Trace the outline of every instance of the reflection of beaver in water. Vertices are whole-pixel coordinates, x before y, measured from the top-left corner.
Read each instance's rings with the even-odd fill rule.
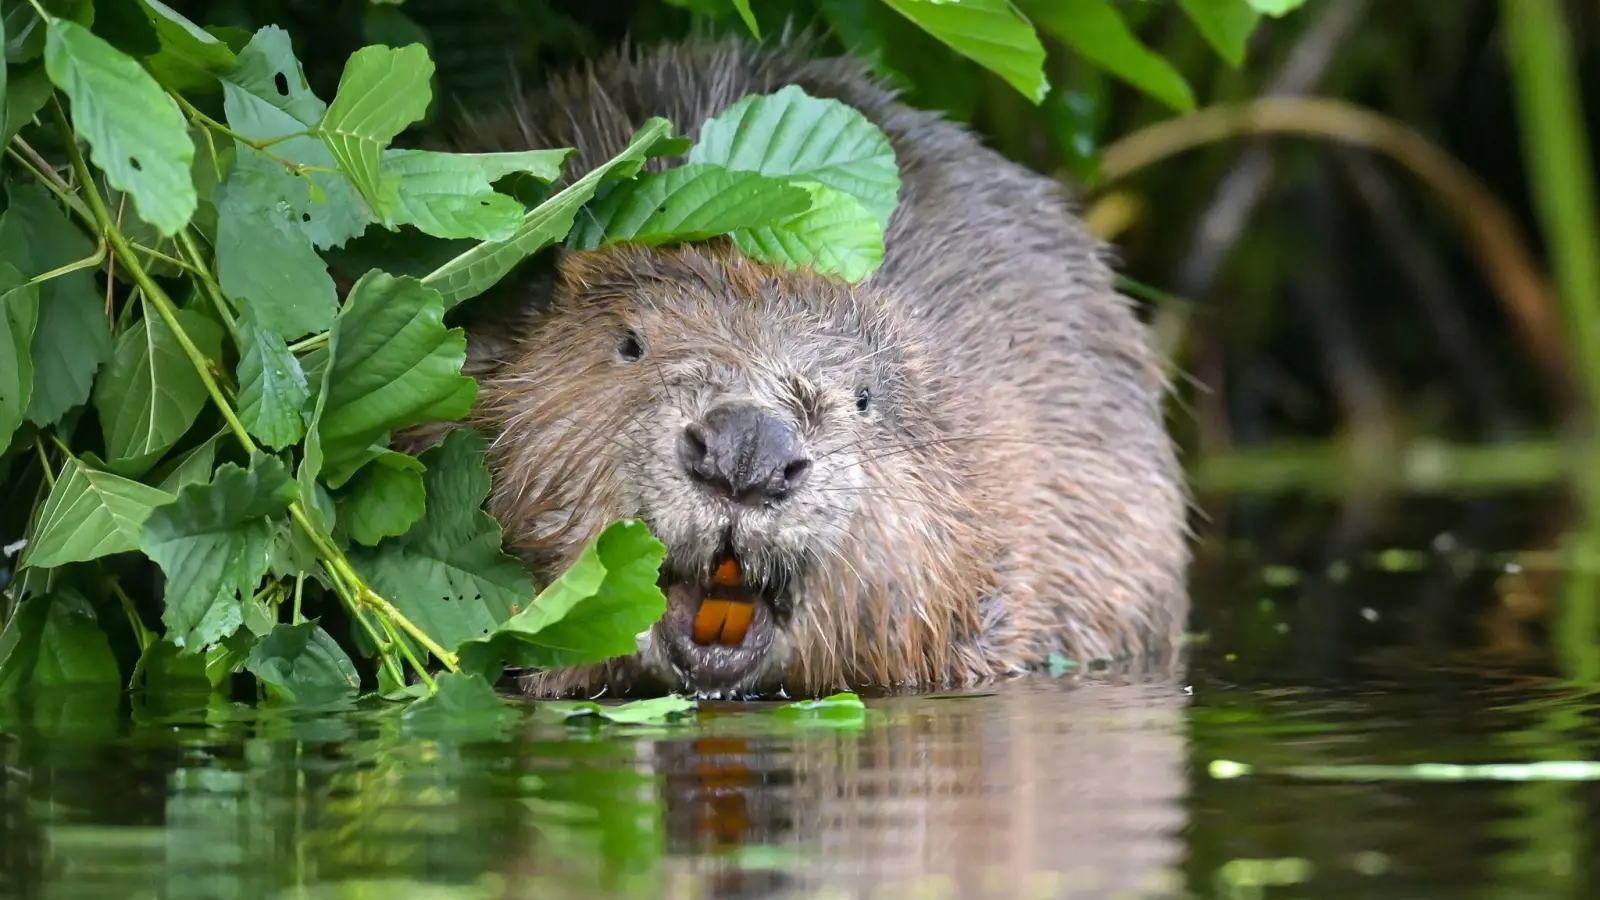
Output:
[[[1185,491],[1162,417],[1163,380],[1141,324],[1113,287],[1111,270],[1053,182],[1002,159],[958,126],[900,104],[851,60],[816,61],[732,44],[662,47],[611,58],[555,80],[505,115],[469,122],[461,150],[483,151],[572,146],[578,172],[614,156],[649,115],[690,129],[741,97],[789,85],[857,107],[890,136],[903,179],[882,268],[860,285],[753,263],[723,240],[671,249],[624,248],[560,255],[549,289],[536,290],[518,315],[470,328],[470,370],[483,381],[472,423],[494,436],[488,459],[496,481],[489,508],[505,527],[507,545],[545,579],[565,567],[612,519],[641,517],[669,549],[663,572],[669,610],[632,656],[599,666],[523,679],[534,694],[694,692],[722,695],[969,684],[1037,665],[1056,652],[1078,658],[1171,650],[1186,618]],[[749,630],[700,634],[694,623],[718,569],[731,555],[742,571]]]

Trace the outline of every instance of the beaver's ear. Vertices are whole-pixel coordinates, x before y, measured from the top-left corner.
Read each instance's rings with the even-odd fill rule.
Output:
[[[572,293],[577,293],[591,290],[607,279],[606,274],[608,260],[605,251],[573,251],[561,250],[556,261],[557,278],[560,287]]]

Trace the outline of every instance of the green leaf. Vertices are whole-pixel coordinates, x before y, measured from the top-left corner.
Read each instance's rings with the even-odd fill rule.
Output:
[[[55,424],[67,411],[89,400],[95,374],[112,353],[112,336],[92,269],[82,269],[49,279],[39,285],[40,309],[32,343],[34,383],[26,417],[40,427]],[[8,184],[10,205],[0,219],[0,255],[31,279],[91,256],[95,249],[86,236],[69,222],[46,189],[33,183]]]
[[[735,231],[733,237],[741,252],[754,259],[781,264],[791,268],[808,266],[822,274],[837,274],[851,282],[859,282],[880,265],[885,252],[884,233],[872,214],[852,196],[822,184],[801,184],[812,196],[810,209],[767,227]]]
[[[21,271],[9,263],[0,262],[0,454],[8,449],[16,431],[22,424],[31,400],[35,375],[31,355],[31,348],[39,316],[39,287],[31,284]]]
[[[214,90],[217,86],[217,78],[231,71],[237,63],[237,57],[226,44],[159,0],[141,0],[160,42],[160,50],[145,60],[145,64],[160,83],[175,90],[184,91]]]
[[[589,206],[588,213],[567,238],[571,249],[588,250],[624,241],[648,245],[705,239],[743,228],[767,225],[806,211],[810,200],[803,188],[752,172],[733,171],[716,165],[692,164],[647,174],[619,185]]]
[[[40,512],[33,536],[22,557],[22,566],[49,568],[139,549],[142,528],[154,509],[172,502],[175,498],[171,493],[89,467],[77,458],[70,458],[60,472]]]
[[[500,625],[493,633],[470,641],[462,646],[463,662],[470,655],[476,662],[488,654],[515,661],[518,666],[548,669],[594,663],[636,652],[638,635],[653,626],[665,612],[666,600],[657,583],[665,549],[642,522],[630,520],[614,523],[583,551],[579,559],[536,597],[531,605]]]
[[[94,400],[105,434],[109,468],[134,478],[144,473],[188,431],[209,399],[203,382],[164,319],[146,304],[143,317],[117,337],[110,366],[95,386]],[[177,309],[177,320],[196,346],[212,361],[220,358],[223,335],[218,324],[190,309]]]
[[[13,696],[29,687],[94,686],[116,687],[121,681],[120,671],[106,635],[97,622],[92,605],[77,591],[67,588],[25,599],[0,633],[0,697]]]
[[[159,564],[167,579],[163,616],[168,638],[180,647],[193,650],[207,648],[237,630],[244,620],[243,601],[252,595],[268,569],[270,543],[274,533],[273,517],[280,515],[296,497],[297,489],[278,459],[257,452],[247,470],[230,463],[219,468],[209,484],[184,486],[174,503],[155,509],[146,524],[139,545],[145,554]]]
[[[283,167],[260,152],[240,143],[235,168],[218,190],[217,262],[219,283],[226,296],[251,309],[259,327],[286,340],[329,329],[337,307],[337,289],[303,222],[291,218],[292,211],[308,203],[309,184],[286,173]]]
[[[1246,0],[1179,0],[1179,4],[1200,33],[1219,55],[1236,69],[1243,63],[1249,39],[1259,21],[1260,13]]]
[[[328,362],[324,364],[314,424],[323,473],[329,485],[337,488],[376,454],[372,447],[386,445],[390,431],[424,421],[457,419],[468,414],[476,396],[476,382],[460,373],[465,360],[465,336],[460,328],[446,329],[443,323],[445,305],[439,293],[416,279],[371,271],[361,278],[352,289],[333,326],[328,343]]]
[[[350,657],[314,619],[297,624],[276,624],[268,635],[253,647],[244,666],[261,681],[273,697],[289,702],[319,703],[351,695],[360,688],[360,677]]]
[[[663,724],[688,715],[697,709],[697,702],[685,697],[670,695],[661,697],[604,705],[591,701],[546,701],[539,704],[539,710],[556,714],[567,720],[590,718],[599,718],[612,723],[632,725],[648,725]]]
[[[777,719],[797,725],[832,728],[857,729],[866,723],[867,709],[856,694],[849,692],[841,692],[819,699],[805,700],[785,705],[775,710],[773,714]]]
[[[1025,9],[1043,31],[1048,32],[1076,52],[1136,88],[1179,112],[1192,111],[1196,106],[1191,88],[1180,73],[1164,58],[1139,41],[1115,7],[1107,0],[1020,0]]]
[[[425,510],[425,488],[420,465],[408,466],[399,461],[415,459],[398,453],[381,455],[373,464],[364,467],[351,479],[339,500],[339,520],[357,543],[374,546],[385,538],[403,535],[423,517]]]
[[[236,321],[237,337],[240,345],[238,411],[240,419],[250,433],[275,451],[296,443],[303,437],[305,426],[301,411],[310,397],[310,391],[299,361],[289,350],[283,338],[257,325],[255,306],[245,306]]]
[[[1035,104],[1041,102],[1048,92],[1049,84],[1044,72],[1045,51],[1029,21],[1010,0],[963,0],[959,3],[942,3],[923,0],[882,0],[890,7],[956,51],[999,75]]]
[[[1304,5],[1305,0],[1247,0],[1252,7],[1264,14],[1275,17],[1280,17],[1299,8]]]
[[[337,246],[365,231],[373,216],[351,182],[337,171],[337,164],[329,150],[316,136],[305,133],[319,122],[326,108],[308,86],[286,32],[271,25],[258,31],[238,56],[239,63],[224,82],[224,108],[230,129],[252,140],[273,140],[270,150],[274,156],[295,164],[323,169],[294,176],[279,164],[278,176],[288,179],[271,192],[291,205],[294,221],[299,222],[318,249]],[[287,89],[281,94],[276,86],[280,79]]]
[[[385,542],[373,550],[352,548],[351,560],[372,586],[446,649],[453,649],[466,639],[486,635],[534,598],[532,582],[524,566],[501,551],[502,534],[498,522],[481,508],[490,488],[490,477],[483,463],[483,438],[469,429],[452,429],[441,443],[422,454],[426,507],[424,517],[402,536]]]
[[[431,99],[431,79],[435,68],[424,45],[413,44],[397,49],[377,45],[364,47],[352,54],[345,66],[336,95],[316,130],[319,136],[370,207],[386,224],[393,225],[392,214],[397,205],[392,182],[386,182],[381,169],[383,149],[406,127],[424,117]]]
[[[20,74],[14,74],[10,82],[0,94],[0,147],[9,144],[11,140],[44,107],[54,89],[42,67],[24,69]]]
[[[670,137],[672,126],[666,119],[652,118],[639,129],[622,153],[596,168],[527,214],[514,235],[505,241],[486,241],[446,263],[423,279],[424,283],[438,290],[445,298],[446,308],[450,308],[487,290],[528,256],[566,237],[572,226],[577,211],[592,198],[600,185],[606,180],[632,177],[639,172],[649,152],[660,140]]]
[[[689,152],[689,163],[712,163],[731,169],[821,183],[855,197],[878,221],[881,229],[886,229],[897,202],[900,180],[894,149],[884,132],[857,110],[837,100],[812,97],[797,86],[788,86],[770,95],[745,97],[702,125],[699,140]]]
[[[436,678],[437,691],[410,705],[402,715],[402,721],[406,729],[425,733],[456,736],[464,734],[498,738],[518,717],[518,712],[496,693],[489,681],[480,676],[461,673],[443,673]]]
[[[827,710],[860,710],[865,709],[865,705],[855,693],[849,692],[840,692],[823,698],[798,701],[779,708],[780,712],[784,711],[792,713],[806,713]]]
[[[493,182],[513,172],[524,172],[542,181],[552,181],[561,175],[561,163],[571,150],[549,150],[477,154],[456,154],[407,149],[386,151],[382,158],[382,177],[396,186],[397,198],[390,217],[390,225],[410,224],[427,234],[442,238],[476,238],[482,240],[505,240],[514,234],[526,211],[514,198],[494,191]]]
[[[752,10],[749,0],[733,0],[733,4],[751,33],[757,40],[761,38],[759,24]]]
[[[181,110],[141,66],[81,25],[59,18],[50,20],[45,53],[46,69],[52,82],[70,97],[72,122],[76,133],[90,145],[93,161],[115,187],[133,196],[137,215],[170,237],[190,221],[198,200],[189,172],[195,152]]]
[[[204,484],[211,480],[215,462],[217,444],[228,432],[223,431],[164,465],[158,485],[159,489],[173,495],[189,484]]]

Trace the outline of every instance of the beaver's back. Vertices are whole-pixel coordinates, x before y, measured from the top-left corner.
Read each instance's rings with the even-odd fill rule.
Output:
[[[1087,657],[1169,647],[1179,634],[1187,608],[1183,572],[1188,562],[1180,470],[1162,419],[1163,381],[1143,327],[1114,285],[1100,245],[1081,227],[1057,184],[1000,157],[959,126],[900,103],[853,59],[817,60],[731,43],[656,46],[595,62],[586,72],[559,77],[508,114],[468,122],[462,141],[469,151],[574,146],[573,176],[616,156],[646,118],[664,115],[686,134],[745,95],[771,92],[788,84],[856,107],[883,129],[894,146],[903,178],[900,199],[886,236],[886,256],[871,280],[927,325],[927,342],[955,389],[947,398],[949,416],[973,460],[970,505],[982,511],[1003,551],[995,565],[999,595],[985,599],[985,655],[1002,667],[1039,661],[1053,651]]]

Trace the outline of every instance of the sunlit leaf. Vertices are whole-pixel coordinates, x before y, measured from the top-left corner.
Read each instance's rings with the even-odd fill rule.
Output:
[[[251,433],[273,450],[281,449],[300,441],[306,426],[301,412],[311,395],[304,372],[282,337],[256,324],[255,305],[246,305],[236,323],[238,342],[240,346],[238,412],[241,421]]]
[[[595,718],[618,724],[646,725],[666,723],[687,716],[696,710],[698,704],[693,699],[674,695],[669,695],[617,704],[602,704],[591,701],[573,701],[569,702],[545,701],[539,705],[539,712],[558,715],[567,720]]]
[[[806,211],[810,201],[805,189],[752,172],[733,171],[719,166],[691,164],[644,175],[618,186],[588,207],[586,214],[568,237],[568,246],[582,251],[624,241],[648,245],[701,240],[742,228],[767,225]]]
[[[959,3],[940,3],[923,0],[882,0],[889,6],[958,52],[999,75],[1034,103],[1041,102],[1049,90],[1049,84],[1043,70],[1045,51],[1029,21],[1010,0],[963,0]],[[1039,0],[1043,3],[1056,0]]]
[[[1183,76],[1163,57],[1140,42],[1110,0],[1018,0],[1040,29],[1054,36],[1078,54],[1102,67],[1124,81],[1177,111],[1186,112],[1195,109],[1194,94]]]
[[[198,200],[189,173],[195,150],[178,107],[142,66],[82,26],[64,19],[50,20],[45,53],[46,70],[52,82],[70,98],[72,123],[77,134],[89,144],[93,161],[113,185],[133,197],[138,216],[169,237],[189,222]]]
[[[378,45],[363,47],[348,59],[334,100],[320,121],[316,131],[373,211],[388,222],[397,200],[391,183],[382,176],[382,152],[401,131],[424,116],[431,100],[431,78],[435,69],[424,45],[415,44],[396,49]]]
[[[105,433],[108,464],[113,470],[135,477],[145,472],[188,431],[209,399],[203,382],[164,319],[146,303],[143,317],[117,337],[111,362],[95,386],[94,401]],[[221,357],[222,332],[215,322],[191,310],[177,309],[177,321],[205,356],[214,361]]]
[[[270,633],[252,648],[244,667],[261,681],[272,696],[284,701],[317,703],[352,694],[360,688],[360,679],[352,659],[315,620],[294,624],[276,624]]]
[[[1303,6],[1306,0],[1246,0],[1250,5],[1261,13],[1271,16],[1278,17],[1285,15]]]
[[[39,316],[39,286],[30,283],[24,274],[10,263],[0,262],[0,454],[8,448],[15,432],[22,424],[31,399],[35,375],[31,353],[31,348]]]
[[[533,586],[526,568],[501,550],[502,534],[498,522],[481,508],[490,488],[490,476],[483,463],[483,439],[470,429],[452,429],[441,443],[422,454],[427,502],[424,517],[400,537],[386,541],[373,550],[352,549],[351,559],[376,590],[448,650],[465,640],[489,633],[534,598]]]
[[[458,328],[448,329],[443,325],[444,302],[439,293],[414,278],[396,278],[375,270],[362,277],[352,289],[333,326],[328,345],[328,361],[323,367],[314,428],[321,458],[320,470],[330,486],[338,487],[376,454],[372,448],[386,444],[390,431],[430,419],[456,419],[469,412],[476,395],[475,381],[460,374],[465,358],[465,334]]]
[[[586,548],[578,560],[537,596],[532,603],[489,634],[462,645],[463,662],[480,668],[485,658],[510,660],[523,667],[554,668],[594,663],[636,652],[638,635],[653,626],[665,612],[666,600],[657,583],[665,548],[641,521],[632,520],[614,523]]]
[[[521,152],[475,154],[455,154],[406,149],[385,151],[382,158],[382,177],[394,185],[397,198],[389,220],[392,225],[412,224],[428,235],[444,238],[476,238],[482,240],[505,240],[513,235],[527,210],[513,198],[493,190],[492,183],[514,172],[524,172],[545,182],[560,177],[562,160],[571,152],[567,150],[541,150]]]
[[[487,241],[453,259],[424,278],[424,282],[444,295],[447,309],[478,295],[496,283],[526,257],[566,237],[572,227],[576,212],[593,197],[600,184],[611,178],[628,178],[638,173],[649,151],[661,140],[670,136],[672,124],[663,118],[652,118],[638,130],[622,153],[593,170],[527,214],[514,235],[505,241]]]
[[[171,493],[89,467],[76,458],[70,458],[58,474],[40,512],[33,536],[22,557],[22,565],[51,569],[71,562],[90,560],[113,554],[138,550],[144,524],[153,510],[175,500]]]
[[[257,453],[247,470],[230,463],[219,468],[209,484],[184,486],[173,503],[157,508],[147,521],[140,542],[143,553],[159,564],[166,577],[164,620],[169,640],[192,652],[208,647],[237,630],[244,618],[243,601],[253,593],[268,570],[270,542],[274,532],[274,517],[280,516],[297,495],[295,485],[277,458]]]
[[[852,196],[822,184],[806,183],[801,185],[810,193],[812,200],[810,209],[769,226],[735,231],[733,237],[741,252],[752,258],[793,268],[809,266],[816,272],[837,274],[848,281],[858,282],[875,270],[885,254],[884,234],[875,217]]]
[[[883,131],[857,110],[837,100],[813,97],[797,86],[788,86],[770,95],[746,97],[702,125],[698,141],[689,152],[689,163],[713,163],[731,169],[821,183],[855,197],[886,229],[897,202],[900,180],[894,149]]]
[[[1248,0],[1179,0],[1179,4],[1201,34],[1217,53],[1232,66],[1237,67],[1243,63],[1249,39],[1259,21],[1260,12],[1251,6]]]

